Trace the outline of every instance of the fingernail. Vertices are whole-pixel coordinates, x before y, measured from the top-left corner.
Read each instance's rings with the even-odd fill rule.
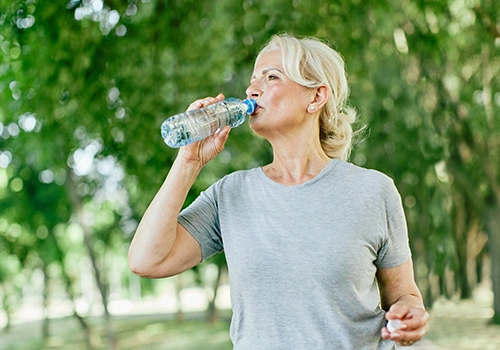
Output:
[[[395,338],[400,337],[400,334],[396,332],[392,332],[391,335],[394,339]]]

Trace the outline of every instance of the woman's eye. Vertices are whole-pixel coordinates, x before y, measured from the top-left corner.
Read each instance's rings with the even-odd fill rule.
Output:
[[[275,75],[269,75],[268,78],[268,80],[275,80],[279,78]]]

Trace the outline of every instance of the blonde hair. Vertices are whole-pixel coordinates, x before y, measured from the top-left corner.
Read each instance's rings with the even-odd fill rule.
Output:
[[[309,37],[299,38],[286,34],[274,35],[257,56],[256,61],[265,53],[277,48],[282,50],[282,64],[286,75],[300,85],[310,88],[315,88],[325,84],[330,92],[329,99],[320,112],[319,123],[320,130],[319,135],[322,148],[329,157],[344,160],[348,159],[352,147],[353,131],[351,124],[356,121],[356,111],[345,104],[349,94],[349,89],[343,59],[339,53],[318,39]]]

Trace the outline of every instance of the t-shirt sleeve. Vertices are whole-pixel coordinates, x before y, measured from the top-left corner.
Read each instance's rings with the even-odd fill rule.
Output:
[[[385,205],[385,218],[386,222],[384,226],[384,241],[378,252],[378,255],[375,264],[378,268],[393,268],[402,264],[412,257],[409,245],[407,225],[400,195],[392,180],[391,180],[386,192]]]
[[[200,244],[202,252],[202,260],[206,260],[211,256],[223,250],[223,244],[220,231],[220,227],[218,211],[217,196],[217,183],[216,183],[200,194],[199,197],[179,214],[178,221]]]

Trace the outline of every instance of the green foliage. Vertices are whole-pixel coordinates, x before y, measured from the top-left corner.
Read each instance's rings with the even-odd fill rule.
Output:
[[[9,258],[0,262],[0,284],[5,284],[24,268],[29,271],[44,265],[78,260],[87,254],[83,246],[83,233],[77,230],[79,214],[88,223],[101,266],[106,266],[106,252],[126,255],[126,247],[140,217],[164,179],[177,152],[165,146],[158,131],[162,120],[185,109],[195,99],[223,92],[226,96],[244,97],[255,55],[272,34],[285,31],[299,35],[313,35],[327,41],[344,55],[351,84],[351,104],[359,110],[361,123],[368,126],[369,136],[354,149],[351,159],[354,163],[383,171],[393,177],[401,193],[407,214],[412,247],[417,267],[417,278],[429,304],[437,295],[464,291],[469,278],[460,268],[485,252],[486,208],[499,205],[500,121],[497,114],[500,103],[500,75],[498,21],[500,11],[494,0],[410,1],[382,0],[368,3],[354,0],[345,2],[296,0],[134,1],[104,1],[102,11],[85,1],[0,0],[0,163],[0,254]],[[229,172],[262,165],[272,160],[269,145],[244,125],[232,131],[224,151],[203,170],[188,198],[188,203],[213,182]],[[442,283],[448,270],[456,274],[457,285]],[[61,245],[61,253],[54,248],[54,239]],[[147,289],[154,283],[147,281],[143,285]],[[473,250],[468,243],[477,242]]]

